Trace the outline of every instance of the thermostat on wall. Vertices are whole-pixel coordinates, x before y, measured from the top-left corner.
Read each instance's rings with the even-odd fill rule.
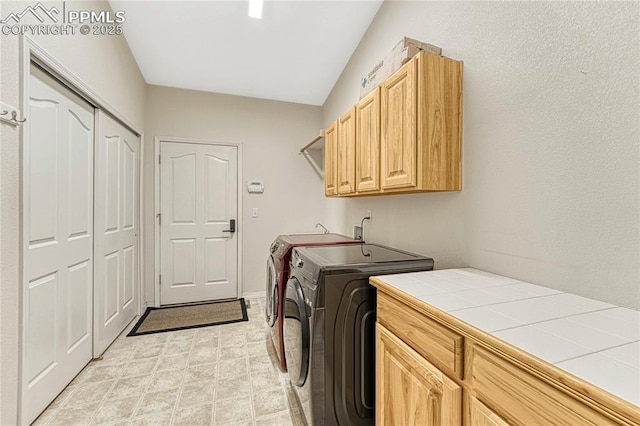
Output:
[[[249,180],[247,183],[247,189],[249,193],[263,193],[264,191],[264,184],[262,181],[254,180]]]

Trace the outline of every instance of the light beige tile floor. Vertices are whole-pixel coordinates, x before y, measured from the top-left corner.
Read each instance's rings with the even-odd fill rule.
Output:
[[[249,321],[203,328],[133,337],[125,337],[135,320],[105,353],[102,360],[94,360],[87,366],[34,423],[36,425],[113,425],[243,425],[268,426],[303,425],[304,421],[285,373],[281,373],[277,366],[273,347],[268,337],[264,317],[264,299],[250,299],[248,310]]]

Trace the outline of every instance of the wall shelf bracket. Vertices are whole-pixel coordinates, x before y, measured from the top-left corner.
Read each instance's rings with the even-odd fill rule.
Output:
[[[324,180],[323,160],[324,158],[324,136],[325,138],[324,130],[320,130],[319,135],[313,139],[303,147],[302,147],[298,153],[299,155],[303,155],[307,160],[319,177]]]

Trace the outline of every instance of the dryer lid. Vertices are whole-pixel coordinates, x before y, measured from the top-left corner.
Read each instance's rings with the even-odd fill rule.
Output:
[[[300,254],[307,256],[321,266],[375,264],[413,261],[430,259],[423,256],[375,244],[364,244],[360,245],[349,245],[306,247],[297,249]]]
[[[330,233],[325,234],[301,234],[279,235],[278,240],[293,246],[305,245],[324,244],[356,243],[362,242],[340,234]]]

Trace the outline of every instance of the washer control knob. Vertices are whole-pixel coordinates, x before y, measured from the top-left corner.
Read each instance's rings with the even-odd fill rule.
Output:
[[[296,267],[301,268],[304,264],[304,263],[303,259],[297,259],[296,263]]]

